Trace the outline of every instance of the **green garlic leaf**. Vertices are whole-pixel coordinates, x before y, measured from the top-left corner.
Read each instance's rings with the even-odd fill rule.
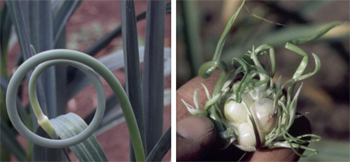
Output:
[[[59,137],[63,139],[69,138],[75,136],[87,128],[87,125],[81,117],[73,113],[68,113],[68,114],[60,116],[54,119],[50,120],[55,129],[56,132]],[[80,161],[109,161],[102,148],[93,134],[92,136],[87,139],[83,142],[77,145],[69,147],[69,148],[76,156]]]

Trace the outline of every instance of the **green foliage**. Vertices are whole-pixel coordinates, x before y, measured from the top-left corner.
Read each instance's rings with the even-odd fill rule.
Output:
[[[37,129],[36,134],[49,138],[55,138],[52,132],[50,137],[45,134],[53,130],[64,144],[65,140],[77,135],[85,134],[87,127],[86,122],[95,125],[99,123],[92,118],[94,113],[102,115],[106,114],[106,118],[101,118],[101,127],[95,126],[94,130],[101,132],[113,127],[104,127],[116,120],[125,120],[128,124],[133,148],[137,162],[146,160],[144,149],[147,143],[157,142],[159,138],[150,136],[147,142],[145,138],[146,129],[144,126],[151,116],[143,115],[143,98],[151,95],[155,92],[142,92],[140,62],[157,60],[157,64],[151,66],[163,70],[164,62],[170,55],[164,52],[164,43],[157,44],[147,42],[154,42],[164,39],[165,14],[170,12],[170,3],[165,5],[165,1],[156,2],[156,7],[148,8],[147,21],[153,21],[147,29],[146,35],[159,35],[154,38],[149,36],[146,42],[146,55],[139,55],[138,39],[136,22],[147,17],[145,11],[136,17],[134,8],[133,1],[120,1],[122,25],[117,27],[110,33],[96,42],[91,42],[92,46],[86,50],[90,56],[102,50],[113,40],[123,34],[123,41],[124,51],[116,55],[112,53],[110,57],[116,61],[105,64],[97,63],[105,69],[101,71],[97,70],[111,85],[117,96],[107,98],[107,113],[92,111],[84,120],[75,114],[62,115],[66,110],[67,101],[87,86],[91,82],[82,72],[67,68],[65,64],[49,68],[40,78],[41,71],[50,66],[49,62],[39,65],[32,74],[32,69],[27,74],[26,80],[29,84],[30,94],[35,94],[31,101],[34,111],[28,106],[21,107],[21,97],[16,97],[8,100],[7,108],[13,107],[13,103],[17,103],[19,116],[28,128],[33,131],[38,125],[35,117],[39,117],[39,125],[43,125],[41,117],[46,116],[38,114],[38,108],[52,120],[44,122],[48,124],[52,123],[52,128]],[[66,24],[82,2],[78,0],[66,1],[26,1],[8,0],[1,11],[1,38],[0,97],[2,114],[1,121],[1,154],[8,154],[0,159],[7,162],[12,154],[20,161],[69,161],[68,152],[72,151],[80,161],[109,161],[94,135],[89,134],[87,139],[70,146],[69,149],[51,149],[55,145],[44,147],[37,145],[32,146],[33,138],[29,138],[26,150],[17,141],[18,132],[22,134],[27,131],[17,130],[19,121],[9,121],[7,116],[5,102],[5,92],[15,96],[21,96],[21,91],[15,92],[13,86],[13,82],[24,84],[14,80],[17,72],[13,75],[9,85],[7,83],[9,77],[7,73],[7,64],[9,42],[11,35],[11,25],[15,27],[21,50],[17,63],[24,66],[32,61],[54,51],[53,48],[65,48]],[[158,88],[162,92],[157,94],[155,104],[159,105],[157,110],[160,117],[150,120],[154,123],[158,123],[157,133],[159,137],[163,134],[162,129],[163,100],[163,86],[164,72],[160,71],[157,77],[157,84],[148,84]],[[150,145],[149,149],[152,153],[149,159],[161,160],[170,147],[170,131],[166,132],[156,146]],[[126,85],[129,98],[125,96],[123,88],[108,69],[113,70],[123,68],[124,64],[128,78]],[[65,55],[62,51],[53,55],[55,57],[61,54],[66,58],[79,57],[79,54]],[[158,53],[154,58],[142,59],[154,50]],[[94,75],[95,71],[83,65],[84,71]],[[51,62],[62,63],[73,64],[66,60],[56,60]],[[144,78],[153,78],[149,72],[143,72]],[[117,59],[124,54],[125,62]],[[143,71],[150,71],[149,67],[144,67]],[[140,132],[144,138],[141,142]],[[45,51],[46,54],[36,54]],[[99,92],[103,87],[97,87]],[[120,110],[117,105],[122,105]],[[136,124],[135,114],[138,120]],[[23,58],[24,64],[20,63]],[[129,106],[131,102],[133,109]],[[97,94],[100,100],[101,95]],[[143,54],[144,50],[139,50]]]
[[[77,115],[73,113],[69,113],[69,114],[64,115],[52,120],[51,121],[55,129],[58,134],[58,136],[64,139],[75,136],[87,128],[87,124]],[[93,135],[89,137],[89,138],[82,142],[76,145],[70,147],[70,149],[77,157],[80,161],[108,161],[108,159],[103,150],[99,144],[95,136]]]
[[[164,81],[163,83],[164,73],[163,71],[164,67],[164,47],[163,49],[164,43],[165,26],[159,24],[165,24],[165,20],[166,6],[165,0],[157,1],[149,0],[147,5],[147,9],[148,13],[146,16],[146,30],[144,66],[143,67],[145,68],[142,75],[142,89],[144,113],[145,118],[146,138],[146,155],[148,155],[155,146],[158,141],[161,137],[163,133],[163,116],[164,112],[163,103],[162,99],[164,95]]]

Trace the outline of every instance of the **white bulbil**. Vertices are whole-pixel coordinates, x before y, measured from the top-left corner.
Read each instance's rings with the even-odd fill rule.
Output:
[[[274,111],[273,104],[273,100],[268,98],[261,98],[254,100],[249,93],[242,93],[242,104],[235,101],[234,96],[231,96],[227,101],[224,108],[224,112],[225,116],[230,123],[228,124],[234,127],[237,131],[237,140],[234,144],[241,149],[247,151],[255,151],[257,146],[254,129],[252,122],[249,117],[247,110],[244,105],[243,102],[246,103],[252,114],[258,130],[259,132],[260,141],[263,143],[265,140],[265,136],[269,133],[275,128],[276,124],[276,117],[273,115]]]
[[[250,150],[253,146],[255,149],[256,145],[256,141],[254,131],[252,126],[247,123],[243,123],[239,125],[238,130],[238,144],[239,144],[241,148],[245,148],[246,151],[250,151]]]
[[[246,119],[247,113],[246,109],[242,103],[237,103],[236,101],[230,100],[225,104],[224,111],[225,116],[229,121],[237,123],[241,123],[246,122]]]
[[[263,98],[256,101],[252,104],[251,109],[253,116],[259,130],[259,132],[265,133],[266,134],[272,131],[272,130],[276,125],[276,117],[273,115],[274,111],[273,104],[273,100],[272,100],[268,98]]]

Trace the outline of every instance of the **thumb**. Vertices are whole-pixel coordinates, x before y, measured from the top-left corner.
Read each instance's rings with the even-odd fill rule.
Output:
[[[188,116],[182,120],[177,123],[177,160],[182,161],[192,161],[203,160],[206,154],[208,154],[211,149],[215,146],[216,131],[214,125],[210,119],[206,117],[202,116]]]
[[[207,117],[203,116],[192,116],[192,115],[183,119],[177,123],[177,161],[235,161],[241,158],[244,152],[240,150],[232,145],[225,149],[222,149],[222,144],[220,139],[217,135],[217,131],[214,126],[213,122]]]

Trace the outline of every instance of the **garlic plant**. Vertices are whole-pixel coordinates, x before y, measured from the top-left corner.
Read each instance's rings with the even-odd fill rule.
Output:
[[[204,78],[208,78],[218,67],[222,72],[215,86],[212,95],[203,84],[208,100],[203,109],[198,108],[197,90],[195,90],[194,97],[195,108],[183,101],[190,113],[194,115],[208,115],[213,121],[227,145],[232,144],[245,151],[255,151],[259,148],[291,148],[298,155],[303,157],[317,154],[317,150],[306,146],[307,143],[320,141],[321,137],[314,134],[306,134],[295,137],[291,135],[288,131],[296,118],[297,101],[302,86],[302,82],[294,95],[294,89],[298,82],[315,75],[320,69],[321,63],[317,55],[312,54],[315,62],[315,68],[313,72],[303,74],[308,64],[308,54],[296,45],[308,42],[319,38],[333,28],[344,23],[334,23],[326,27],[310,37],[295,39],[287,42],[285,48],[303,57],[302,61],[291,79],[282,84],[280,76],[276,83],[273,80],[275,73],[275,53],[272,46],[265,44],[255,47],[245,53],[243,57],[235,58],[232,59],[231,67],[227,68],[226,64],[220,60],[221,52],[228,32],[244,4],[244,1],[239,8],[229,21],[219,41],[212,61],[207,62],[202,65],[199,70],[199,75]],[[269,62],[263,65],[257,57],[264,56],[269,58]],[[296,149],[302,149],[311,151],[311,153],[304,155],[300,154]],[[286,93],[282,92],[286,89]]]
[[[114,93],[119,100],[128,128],[135,155],[137,161],[145,161],[145,157],[144,150],[139,130],[134,113],[129,100],[119,81],[107,67],[97,60],[87,54],[76,51],[63,49],[56,49],[42,52],[35,55],[23,62],[13,75],[9,83],[6,98],[7,109],[8,115],[13,125],[19,133],[27,139],[35,144],[49,148],[63,148],[72,146],[80,143],[90,137],[98,127],[103,117],[105,109],[105,97],[103,88],[99,80],[94,71],[101,75],[111,87]],[[31,104],[40,125],[51,137],[58,137],[51,123],[43,113],[39,104],[36,92],[36,82],[39,77],[41,72],[52,65],[63,63],[77,67],[88,75],[96,86],[96,90],[98,102],[97,109],[94,118],[88,127],[76,136],[65,139],[49,139],[39,136],[28,129],[21,119],[17,111],[16,98],[18,89],[22,80],[31,69],[37,66],[31,76],[29,83],[28,91]]]

